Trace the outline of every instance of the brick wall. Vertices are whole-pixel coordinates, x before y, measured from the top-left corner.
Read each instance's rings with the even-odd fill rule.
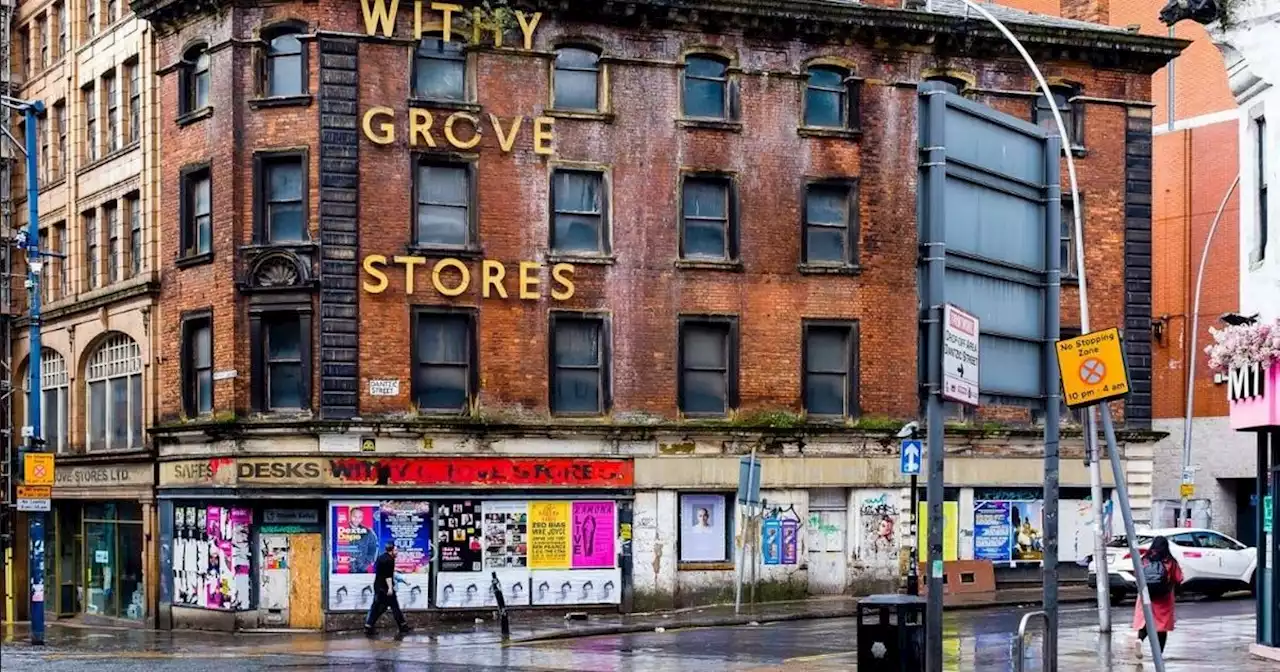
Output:
[[[548,309],[605,310],[612,316],[614,410],[676,415],[676,315],[690,313],[735,313],[741,322],[741,407],[799,409],[801,318],[854,318],[861,321],[861,407],[865,413],[911,418],[916,412],[915,82],[923,70],[940,66],[937,56],[856,45],[820,46],[797,41],[762,43],[730,32],[716,35],[567,25],[545,16],[534,38],[538,53],[480,50],[473,71],[483,114],[535,117],[548,105],[549,51],[560,37],[592,34],[607,55],[626,59],[609,65],[613,120],[556,120],[556,154],[550,161],[533,153],[527,123],[513,153],[503,154],[489,126],[478,148],[479,226],[483,257],[508,266],[508,290],[514,292],[513,272],[519,260],[547,261],[549,164],[565,160],[607,165],[612,179],[613,263],[576,266],[576,295],[565,303],[479,297],[479,261],[471,262],[472,291],[451,300],[422,289],[406,300],[401,273],[392,273],[388,291],[358,298],[360,416],[409,412],[409,306],[421,304],[479,306],[480,397],[484,405],[547,411]],[[236,292],[238,246],[250,243],[252,150],[309,146],[311,233],[320,238],[320,106],[251,110],[252,47],[229,39],[251,40],[258,25],[291,17],[327,32],[364,33],[356,3],[324,0],[229,10],[218,17],[199,17],[160,36],[160,66],[176,63],[184,47],[199,38],[213,46],[213,116],[183,128],[173,122],[178,80],[172,69],[162,73],[164,241],[177,241],[177,171],[195,161],[213,162],[214,259],[195,268],[175,269],[173,246],[163,250],[161,419],[172,420],[180,415],[178,317],[187,310],[214,309],[215,370],[237,370],[238,377],[216,383],[215,409],[243,414],[248,408],[249,349],[245,302]],[[362,40],[358,52],[359,111],[383,104],[395,110],[398,143],[385,147],[359,139],[359,256],[403,254],[409,239],[410,153],[405,141],[411,46],[407,41]],[[1126,105],[1092,102],[1085,113],[1087,157],[1078,162],[1084,185],[1095,327],[1123,324]],[[677,177],[682,169],[713,169],[735,173],[741,197],[742,272],[676,268]],[[860,178],[860,275],[803,275],[798,272],[802,183],[815,176]],[[741,132],[679,128],[679,58],[683,49],[702,43],[730,51],[741,67]],[[816,56],[838,57],[856,64],[863,87],[861,140],[799,137],[802,62]],[[940,64],[975,75],[980,101],[1029,119],[1032,98],[995,92],[1032,90],[1034,84],[1019,61],[982,62],[957,56]],[[1081,82],[1088,96],[1116,100],[1147,101],[1149,78],[1074,64],[1045,63],[1046,74]],[[372,378],[403,380],[399,397],[368,397],[363,389]],[[1063,325],[1079,324],[1075,294],[1063,291]],[[310,40],[311,92],[320,92],[317,43]],[[412,11],[402,14],[399,35],[412,35]],[[317,353],[313,408],[319,408],[319,347]],[[540,277],[545,292],[552,282],[544,264]]]

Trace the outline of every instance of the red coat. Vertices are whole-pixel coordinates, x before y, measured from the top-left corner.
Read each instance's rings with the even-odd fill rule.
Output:
[[[1152,598],[1152,607],[1153,615],[1156,625],[1156,632],[1169,632],[1174,630],[1176,618],[1175,609],[1175,590],[1171,590],[1163,598]],[[1164,561],[1166,571],[1175,587],[1183,582],[1184,578],[1182,571],[1176,560],[1170,558]],[[1140,597],[1135,604],[1133,626],[1134,630],[1141,630],[1145,625],[1144,611]]]

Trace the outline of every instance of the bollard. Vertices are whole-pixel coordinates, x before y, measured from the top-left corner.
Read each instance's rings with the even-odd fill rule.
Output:
[[[510,629],[508,616],[501,584],[496,573],[495,571],[491,573],[492,578],[491,587],[497,604],[502,638],[504,642],[509,641],[510,637]]]

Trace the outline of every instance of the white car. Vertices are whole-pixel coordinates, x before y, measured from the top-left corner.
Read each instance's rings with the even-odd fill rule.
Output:
[[[1256,550],[1213,530],[1193,528],[1167,528],[1150,530],[1138,530],[1139,550],[1149,549],[1153,537],[1164,536],[1169,540],[1171,553],[1178,562],[1184,575],[1184,581],[1178,589],[1179,593],[1197,593],[1213,599],[1234,590],[1256,590],[1255,575],[1257,564]],[[1106,545],[1110,592],[1113,602],[1138,593],[1126,537],[1119,535]],[[1090,587],[1096,586],[1096,561],[1091,560],[1088,567]]]

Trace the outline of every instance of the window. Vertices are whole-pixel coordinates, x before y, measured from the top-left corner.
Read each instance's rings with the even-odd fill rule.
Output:
[[[181,188],[182,197],[181,232],[182,256],[191,257],[211,253],[212,222],[211,217],[211,176],[208,167],[185,172],[182,177]]]
[[[86,35],[87,39],[91,39],[98,34],[98,6],[99,0],[85,0],[86,10],[85,20],[86,24]]]
[[[68,13],[64,4],[60,3],[56,3],[53,10],[57,13],[59,36],[58,57],[65,56],[69,49],[68,28]]]
[[[40,56],[40,65],[42,69],[47,68],[50,63],[49,38],[47,21],[45,16],[41,15],[36,22],[36,29],[39,34]]]
[[[119,0],[106,0],[106,19],[107,25],[112,24],[118,20],[119,16]]]
[[[89,162],[96,161],[98,157],[97,123],[97,104],[94,86],[90,84],[82,89],[86,122],[85,135],[86,157]]]
[[[279,32],[269,38],[267,45],[265,67],[265,95],[276,97],[302,95],[306,90],[306,74],[303,46],[298,34],[291,32]]]
[[[43,263],[42,269],[40,275],[40,286],[42,299],[46,304],[52,302],[55,298],[55,287],[52,281],[53,271],[51,263],[52,258],[46,258]],[[41,227],[39,233],[42,244],[51,247],[50,230],[48,227]]]
[[[1056,106],[1062,117],[1068,136],[1063,141],[1064,149],[1069,148],[1078,149],[1083,147],[1083,120],[1079,104],[1071,102],[1072,98],[1079,94],[1075,89],[1067,87],[1052,87],[1052,102],[1041,94],[1036,100],[1034,110],[1034,122],[1046,129],[1052,134],[1057,134],[1057,126],[1053,116],[1052,109]]]
[[[68,438],[69,424],[69,378],[65,360],[57,351],[45,345],[41,352],[41,404],[42,434],[49,449],[58,454],[64,454],[69,446]],[[30,413],[31,409],[30,394],[29,368],[24,367],[22,385],[26,395],[26,423],[30,425]]]
[[[141,68],[138,59],[125,65],[126,70],[129,120],[128,127],[128,143],[140,142],[141,137],[141,95],[140,78]]]
[[[810,414],[826,416],[855,417],[859,414],[858,382],[859,370],[859,332],[857,323],[834,323],[814,322],[804,324],[804,371],[804,407]]]
[[[99,234],[97,226],[96,213],[91,209],[83,214],[83,228],[86,254],[85,261],[86,269],[85,273],[87,286],[90,290],[98,288],[99,283],[98,269],[99,259]]]
[[[86,369],[86,380],[88,404],[87,429],[89,450],[114,450],[143,447],[144,438],[143,431],[142,362],[139,345],[127,336],[119,333],[108,336],[91,357]]]
[[[183,367],[183,396],[184,410],[187,416],[196,417],[212,413],[213,403],[212,322],[209,314],[205,313],[200,315],[186,318],[183,323],[182,359]]]
[[[855,129],[859,127],[859,91],[856,81],[850,79],[849,73],[845,69],[828,66],[816,66],[809,69],[805,92],[804,127]]]
[[[419,164],[416,185],[416,210],[415,243],[420,246],[465,247],[472,243],[471,231],[473,227],[471,205],[474,194],[473,173],[469,165],[432,163],[425,162]]]
[[[52,163],[49,150],[51,131],[48,127],[47,120],[47,115],[39,115],[38,132],[40,138],[39,159],[39,180],[42,185],[49,183],[51,176],[51,167]]]
[[[681,214],[681,258],[694,260],[730,261],[736,258],[736,195],[732,179],[722,176],[695,175],[684,178],[682,189]]]
[[[1060,267],[1062,279],[1078,279],[1079,273],[1075,245],[1075,229],[1073,201],[1069,192],[1061,197],[1061,210]]]
[[[259,154],[256,158],[258,186],[257,199],[260,240],[272,243],[305,241],[308,236],[307,216],[304,197],[305,181],[304,156],[296,153],[286,154]]]
[[[271,314],[263,319],[265,390],[266,411],[302,409],[309,406],[309,386],[304,380],[305,365],[303,355],[303,340],[311,338],[309,333],[304,336],[298,314],[282,312]]]
[[[680,324],[680,366],[678,390],[679,409],[684,413],[692,415],[723,415],[731,408],[736,407],[737,383],[737,337],[736,318],[681,319]]]
[[[553,218],[551,247],[555,252],[572,253],[605,254],[609,248],[607,221],[607,203],[603,173],[595,171],[558,169],[553,172],[551,188]]]
[[[466,57],[462,45],[455,40],[445,41],[440,37],[423,37],[417,49],[415,59],[415,74],[413,92],[416,98],[460,101],[466,99]]]
[[[108,242],[107,273],[108,283],[114,283],[119,280],[121,271],[120,258],[121,251],[120,244],[120,227],[118,206],[113,202],[103,206],[103,212]]]
[[[696,118],[726,119],[730,117],[730,102],[728,70],[728,63],[723,58],[707,55],[699,55],[687,57],[683,73],[684,117]]]
[[[1266,121],[1264,117],[1258,117],[1255,122],[1255,150],[1257,158],[1257,185],[1258,221],[1257,236],[1255,246],[1250,255],[1252,263],[1256,264],[1265,260],[1269,236],[1269,210],[1268,206],[1269,164],[1266,159],[1267,152]]]
[[[1243,546],[1219,534],[1211,532],[1195,532],[1194,535],[1200,548],[1236,551],[1244,549]]]
[[[180,80],[180,115],[192,114],[210,106],[211,71],[211,59],[208,51],[203,44],[190,48],[185,54]]]
[[[31,42],[29,30],[27,28],[23,28],[18,31],[17,40],[18,48],[21,55],[21,73],[25,76],[29,76],[33,73],[31,58]]]
[[[805,190],[803,256],[805,263],[822,264],[851,265],[857,262],[858,225],[857,194],[856,184],[830,182],[809,184]]]
[[[107,113],[106,126],[106,143],[108,152],[112,152],[119,148],[119,136],[118,132],[119,120],[119,92],[116,78],[114,73],[109,73],[103,77],[103,83],[106,94]]]
[[[51,243],[53,248],[60,256],[54,257],[46,262],[55,268],[56,283],[56,290],[58,298],[63,298],[69,296],[71,292],[69,286],[67,268],[69,263],[68,256],[68,235],[66,222],[56,222],[52,228],[53,239]]]
[[[414,326],[414,342],[415,346],[413,388],[418,407],[423,410],[453,412],[466,411],[477,387],[477,364],[474,345],[474,318],[471,312],[423,310],[417,313]]]
[[[60,167],[59,174],[59,178],[65,177],[67,173],[69,164],[69,156],[67,140],[68,134],[68,122],[66,102],[63,100],[56,103],[54,108],[57,126],[59,163]]]
[[[136,193],[126,198],[126,204],[129,221],[129,277],[135,277],[140,274],[142,266],[142,231],[140,195]]]
[[[729,510],[732,500],[729,495],[718,493],[679,493],[679,563],[724,563],[730,561],[729,553],[733,518]]]
[[[553,88],[554,94],[553,105],[554,109],[595,111],[600,109],[600,57],[597,52],[579,47],[563,47],[557,49],[553,77]]]
[[[552,361],[550,402],[552,413],[569,414],[600,415],[607,411],[609,403],[607,368],[607,327],[603,317],[583,315],[553,314],[551,320],[551,347]]]

